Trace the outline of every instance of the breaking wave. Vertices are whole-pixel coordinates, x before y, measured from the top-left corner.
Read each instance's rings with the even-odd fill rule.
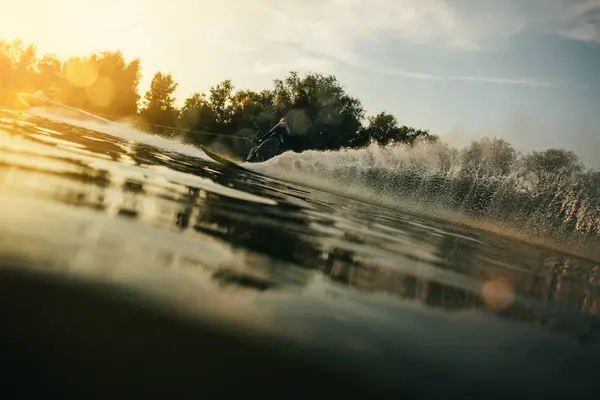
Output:
[[[418,209],[443,217],[461,221],[531,241],[540,241],[547,245],[546,239],[550,239],[563,250],[568,249],[586,253],[590,257],[597,257],[595,248],[600,248],[600,172],[585,170],[567,151],[554,149],[543,152],[528,154],[518,154],[505,141],[494,139],[483,139],[462,150],[454,149],[443,143],[420,142],[413,146],[393,144],[384,147],[373,144],[363,149],[346,149],[339,151],[308,151],[301,153],[288,152],[255,167],[256,170],[278,178],[388,206]]]

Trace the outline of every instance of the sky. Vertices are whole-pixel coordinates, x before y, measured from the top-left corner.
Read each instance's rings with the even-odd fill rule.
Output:
[[[284,77],[291,71],[334,74],[349,93],[359,98],[369,115],[383,111],[393,113],[402,124],[429,130],[459,147],[478,137],[493,136],[504,138],[523,150],[563,147],[574,150],[591,166],[600,167],[600,63],[600,0],[187,0],[52,0],[7,0],[0,14],[0,39],[19,39],[37,44],[40,53],[48,52],[64,58],[106,50],[121,50],[128,59],[141,58],[143,76],[140,89],[145,92],[155,71],[170,72],[179,84],[176,94],[179,105],[194,92],[204,92],[217,83],[229,78],[238,89],[261,89],[271,87],[273,79]]]

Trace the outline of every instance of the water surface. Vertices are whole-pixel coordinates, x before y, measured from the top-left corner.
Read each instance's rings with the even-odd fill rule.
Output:
[[[248,387],[235,389],[253,396],[259,391],[280,397],[330,384],[334,393],[360,393],[354,387],[390,396],[488,398],[522,395],[537,397],[572,395],[588,398],[597,393],[600,349],[600,267],[595,261],[409,211],[366,202],[269,177],[269,163],[247,172],[227,169],[213,162],[198,149],[140,133],[133,136],[118,124],[103,132],[88,124],[71,124],[31,114],[0,110],[0,264],[5,277],[1,315],[11,331],[2,337],[2,348],[29,367],[37,365],[32,379],[57,390],[56,376],[71,390],[88,395],[108,390],[139,394],[145,390],[169,393],[227,393],[228,383],[215,390],[215,382],[239,379],[243,364]],[[115,320],[117,312],[86,304],[83,293],[117,303],[117,310],[150,310],[165,319],[142,332],[141,316]],[[215,338],[228,336],[282,358],[278,361],[234,351]],[[174,319],[195,328],[183,340],[167,328]],[[278,379],[267,377],[290,370],[287,366],[306,362],[314,366]],[[313,367],[341,377],[337,380],[320,381]],[[150,360],[177,363],[150,371]],[[179,380],[197,368],[205,372],[189,377],[188,387]],[[209,327],[219,333],[207,340],[201,332]],[[141,370],[123,367],[137,357]],[[20,379],[13,364],[13,384]],[[40,290],[42,283],[57,288]],[[61,298],[72,289],[81,291]]]

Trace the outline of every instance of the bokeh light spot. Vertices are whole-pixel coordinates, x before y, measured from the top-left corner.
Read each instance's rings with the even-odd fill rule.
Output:
[[[505,310],[511,306],[514,301],[515,293],[511,284],[501,279],[492,279],[485,282],[481,290],[481,296],[487,305],[497,310]]]
[[[73,85],[77,87],[85,88],[90,86],[97,80],[99,71],[98,69],[98,65],[95,61],[86,59],[76,58],[72,58],[65,63],[65,75],[68,81]]]
[[[110,78],[106,76],[100,75],[93,84],[86,88],[86,94],[89,100],[94,106],[101,107],[106,107],[110,105],[114,101],[115,97],[115,86],[113,82]]]

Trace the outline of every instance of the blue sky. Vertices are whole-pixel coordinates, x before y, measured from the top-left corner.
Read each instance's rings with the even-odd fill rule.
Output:
[[[121,49],[127,57],[141,57],[144,76],[141,87],[145,90],[153,74],[158,71],[171,72],[179,84],[177,96],[180,103],[193,92],[202,91],[225,79],[232,79],[235,87],[258,89],[270,87],[273,79],[285,76],[290,70],[334,73],[350,93],[360,98],[369,114],[384,111],[394,113],[402,123],[427,129],[458,145],[483,135],[502,137],[525,149],[559,146],[574,149],[591,165],[600,165],[600,93],[600,0],[313,0],[173,0],[169,1],[93,0],[83,2],[71,0],[21,0],[0,14],[0,38],[34,41],[41,51],[54,53],[63,57],[107,49]]]

